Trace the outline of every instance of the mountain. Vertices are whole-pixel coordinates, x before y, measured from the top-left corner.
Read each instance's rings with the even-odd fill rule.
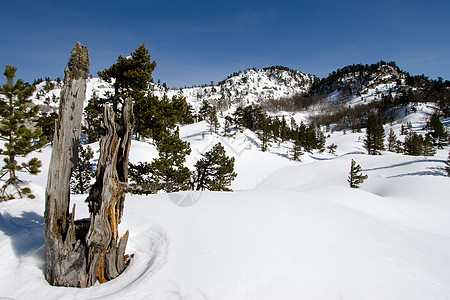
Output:
[[[394,93],[400,88],[405,85],[407,74],[404,72],[393,62],[387,63],[383,61],[370,65],[350,65],[333,72],[327,77],[316,83],[311,92],[324,96],[328,102],[335,103],[345,103],[352,105],[366,103],[381,99],[381,96]]]
[[[261,69],[247,69],[243,71],[233,73],[224,80],[216,84],[188,87],[177,89],[168,89],[166,85],[154,84],[150,87],[153,93],[159,97],[183,96],[197,113],[202,106],[204,101],[216,106],[221,112],[233,112],[238,106],[259,105],[274,114],[283,114],[283,112],[297,113],[306,110],[317,103],[321,104],[319,110],[333,110],[336,105],[344,105],[348,108],[383,100],[383,97],[392,97],[390,107],[395,107],[413,102],[436,102],[445,114],[449,114],[448,104],[450,97],[450,82],[439,79],[435,81],[429,79],[423,75],[417,76],[411,76],[402,70],[393,62],[381,61],[375,64],[367,65],[358,64],[346,66],[333,72],[326,77],[321,79],[313,75],[304,73],[281,66],[274,66]],[[36,104],[57,106],[62,85],[62,82],[46,80],[37,84],[34,96]],[[90,99],[95,94],[101,97],[113,91],[112,85],[97,78],[89,78],[87,85],[86,99]],[[392,100],[398,97],[397,102]]]
[[[259,70],[254,68],[239,72],[234,73],[216,85],[205,85],[200,87],[182,88],[178,90],[171,89],[167,90],[161,86],[155,85],[154,90],[157,95],[162,96],[165,92],[170,97],[177,95],[184,96],[189,103],[195,108],[200,107],[204,100],[214,105],[223,111],[240,106],[246,106],[252,104],[261,104],[268,100],[292,97],[298,94],[308,93],[313,85],[318,79],[317,77],[284,67],[278,66],[273,66]]]

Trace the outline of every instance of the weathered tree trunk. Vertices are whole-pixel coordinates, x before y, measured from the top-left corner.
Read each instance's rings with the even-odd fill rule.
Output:
[[[74,215],[69,213],[70,178],[72,170],[76,163],[79,138],[80,136],[83,105],[85,99],[86,81],[89,71],[89,58],[88,49],[77,43],[72,51],[72,55],[65,70],[64,86],[61,96],[59,111],[59,116],[54,135],[52,153],[49,169],[46,193],[45,215],[46,271],[45,275],[48,282],[53,285],[64,286],[86,286],[86,246],[84,241],[76,237],[76,228],[74,220]]]
[[[129,260],[125,252],[128,236],[128,230],[122,238],[118,239],[118,225],[122,217],[125,195],[124,188],[127,184],[128,158],[134,121],[131,100],[125,101],[122,114],[122,121],[120,125],[115,124],[115,115],[111,107],[105,106],[104,119],[106,134],[100,141],[100,156],[97,169],[96,181],[87,200],[89,205],[90,219],[76,221],[74,217],[75,205],[70,215],[69,210],[70,176],[77,159],[78,142],[80,135],[82,108],[85,96],[86,80],[89,68],[89,57],[86,49],[78,43],[75,47],[66,72],[60,106],[60,113],[54,137],[46,194],[46,208],[45,213],[46,229],[45,233],[46,243],[46,279],[53,285],[77,287],[92,286],[97,280],[102,283],[118,276],[124,269]]]
[[[132,103],[130,99],[126,99],[123,109],[123,123],[118,127],[114,121],[115,115],[111,107],[105,107],[104,120],[107,134],[100,140],[100,156],[97,168],[96,181],[87,200],[89,207],[91,223],[87,234],[86,241],[89,248],[89,257],[92,258],[88,263],[89,281],[90,286],[98,279],[101,283],[117,277],[124,269],[128,261],[128,256],[124,254],[125,249],[128,238],[128,230],[122,238],[118,239],[118,225],[123,214],[123,207],[125,195],[124,185],[126,185],[128,174],[128,157],[130,148],[133,119]]]

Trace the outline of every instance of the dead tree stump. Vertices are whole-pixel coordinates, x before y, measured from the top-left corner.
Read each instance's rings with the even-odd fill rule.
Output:
[[[123,207],[125,195],[124,185],[126,185],[128,174],[128,158],[131,142],[131,135],[133,124],[132,102],[129,98],[125,103],[123,109],[123,123],[119,126],[114,122],[115,115],[111,107],[105,107],[104,116],[104,121],[106,129],[106,135],[100,140],[100,156],[97,169],[96,181],[87,200],[89,207],[91,223],[86,238],[87,245],[89,249],[89,257],[92,258],[88,263],[90,285],[94,284],[97,279],[102,283],[118,276],[128,263],[128,256],[124,254],[128,236],[128,230],[119,241],[118,234],[118,225],[123,214]]]
[[[53,285],[64,286],[86,286],[86,243],[82,240],[76,238],[76,228],[74,220],[74,215],[69,213],[70,198],[70,179],[72,170],[76,163],[78,155],[77,150],[81,129],[81,124],[83,105],[85,99],[86,81],[89,71],[89,58],[88,49],[77,43],[72,51],[72,55],[65,70],[64,87],[62,91],[59,110],[59,116],[54,135],[52,153],[49,169],[46,193],[45,216],[46,271],[45,275],[48,282]]]
[[[105,106],[104,115],[106,134],[100,141],[101,151],[97,170],[96,181],[87,200],[91,219],[75,220],[75,205],[69,214],[70,198],[70,179],[72,170],[76,163],[78,155],[77,151],[81,128],[81,120],[86,87],[86,81],[89,71],[89,59],[88,50],[77,43],[73,50],[68,66],[65,70],[65,76],[59,111],[59,117],[55,131],[46,192],[45,214],[46,278],[50,284],[59,286],[82,287],[92,286],[97,280],[101,283],[117,277],[124,269],[129,260],[125,252],[128,236],[128,230],[122,238],[118,239],[118,225],[122,217],[125,195],[124,188],[127,184],[128,158],[134,121],[131,100],[127,100],[123,106],[122,121],[120,125],[115,124],[115,115],[110,107]]]

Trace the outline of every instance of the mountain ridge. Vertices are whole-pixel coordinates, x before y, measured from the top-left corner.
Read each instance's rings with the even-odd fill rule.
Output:
[[[253,68],[233,73],[216,84],[203,85],[176,89],[170,89],[164,84],[151,83],[150,90],[158,97],[166,96],[170,99],[175,96],[183,96],[196,112],[202,107],[204,101],[216,106],[222,112],[249,105],[260,105],[268,107],[274,107],[275,113],[277,109],[273,102],[295,102],[300,97],[304,97],[303,101],[313,102],[320,98],[330,105],[343,104],[354,106],[379,101],[388,96],[394,97],[409,90],[417,91],[430,89],[440,84],[447,94],[450,88],[450,82],[439,79],[435,81],[428,79],[425,75],[413,76],[402,70],[393,62],[381,61],[370,65],[354,64],[338,69],[322,79],[314,75],[305,73],[282,66],[274,66],[261,69]],[[55,106],[58,102],[60,92],[62,85],[61,81],[52,81],[48,79],[39,83],[33,96],[36,104]],[[88,79],[87,100],[95,94],[101,98],[108,92],[113,92],[112,84],[92,77]],[[311,101],[311,96],[316,96],[315,100]]]

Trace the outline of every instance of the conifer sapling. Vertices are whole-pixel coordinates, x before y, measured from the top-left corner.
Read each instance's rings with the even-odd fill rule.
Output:
[[[14,79],[17,68],[9,65],[6,65],[4,74],[7,79],[7,83],[3,85],[0,91],[6,98],[0,98],[0,138],[4,143],[4,149],[0,149],[0,155],[5,156],[3,165],[0,171],[0,179],[4,180],[1,190],[0,201],[13,199],[16,195],[21,198],[25,195],[30,198],[34,198],[34,196],[29,188],[23,186],[22,181],[17,177],[17,172],[25,172],[35,175],[40,172],[41,161],[34,157],[27,162],[18,163],[17,157],[25,157],[32,152],[39,149],[45,145],[46,139],[42,134],[42,129],[33,129],[32,122],[39,111],[39,107],[32,104],[30,98],[36,87],[25,84],[20,78],[14,84]]]
[[[233,157],[229,158],[226,154],[224,147],[218,142],[211,150],[201,155],[204,157],[195,163],[195,172],[193,178],[194,188],[197,190],[224,191],[229,191],[232,190],[228,187],[237,175],[234,171],[234,164],[235,158]]]
[[[363,175],[361,172],[361,166],[358,164],[352,159],[351,162],[351,167],[348,178],[348,182],[351,188],[359,188],[362,183],[368,178],[368,175],[366,174]]]
[[[90,160],[94,157],[94,153],[88,145],[85,149],[80,143],[78,149],[78,160],[76,164],[72,173],[70,184],[72,194],[83,194],[87,193],[91,186],[91,181],[94,176],[93,169]]]

